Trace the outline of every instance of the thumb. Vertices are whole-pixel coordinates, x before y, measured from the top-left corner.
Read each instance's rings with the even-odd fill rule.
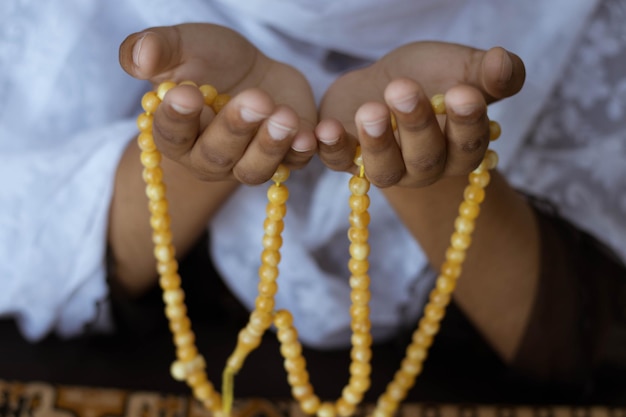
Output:
[[[123,69],[133,77],[159,83],[168,79],[176,81],[191,80],[200,83],[211,83],[223,92],[235,86],[247,75],[254,64],[258,53],[257,49],[240,35],[230,29],[212,24],[192,23],[172,26],[153,27],[130,35],[121,43],[119,50],[119,61]]]

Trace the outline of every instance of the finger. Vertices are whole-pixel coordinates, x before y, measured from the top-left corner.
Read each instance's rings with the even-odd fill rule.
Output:
[[[283,164],[292,169],[301,169],[310,161],[317,151],[317,144],[316,139],[313,133],[310,129],[303,129],[301,128],[294,138],[290,149],[283,161]],[[300,124],[302,124],[302,119],[300,119]]]
[[[489,123],[485,101],[480,91],[470,86],[459,85],[450,89],[445,95],[446,115],[445,133],[447,138],[447,155],[445,171],[446,176],[466,175],[479,165],[489,144]]]
[[[356,173],[356,168],[354,164],[354,159],[356,152],[357,143],[356,139],[346,131],[341,123],[334,119],[326,119],[319,122],[315,129],[315,133],[316,137],[319,142],[319,156],[323,163],[331,169],[336,171]]]
[[[119,50],[119,60],[123,69],[132,76],[139,79],[146,79],[156,83],[168,80],[180,81],[191,80],[201,84],[214,82],[220,91],[227,91],[249,72],[259,55],[257,49],[244,38],[234,31],[218,25],[190,23],[172,26],[153,27],[130,35],[121,43]]]
[[[362,105],[356,112],[355,119],[357,127],[359,142],[361,146],[364,167],[366,175],[373,184],[379,187],[387,187],[397,184],[404,176],[405,168],[402,156],[391,127],[389,110],[386,105],[376,102],[369,102]]]
[[[232,170],[245,153],[248,147],[267,118],[271,116],[275,106],[271,98],[263,91],[256,89],[250,89],[242,92],[229,101],[203,131],[184,161],[201,179],[210,180],[232,178]]]
[[[264,183],[272,177],[278,166],[285,158],[290,149],[298,129],[298,116],[293,110],[285,106],[278,106],[272,114],[263,124],[241,158],[234,166],[233,173],[236,179],[243,183],[253,185]]]
[[[526,74],[524,65],[520,57],[500,47],[494,47],[485,52],[481,61],[481,73],[482,77],[480,83],[487,94],[496,99],[509,97],[520,91],[524,83]]]
[[[209,109],[204,107],[203,97],[196,87],[188,85],[180,85],[169,90],[163,99],[163,101],[155,113],[153,125],[153,134],[156,146],[167,157],[174,160],[179,160],[193,148],[200,129],[200,123],[203,111],[212,113]]]
[[[385,91],[385,99],[395,115],[399,140],[406,173],[403,185],[418,187],[428,185],[440,178],[444,171],[446,163],[446,143],[438,121],[432,109],[430,99],[425,94],[419,84],[409,79],[403,78],[391,82]]]

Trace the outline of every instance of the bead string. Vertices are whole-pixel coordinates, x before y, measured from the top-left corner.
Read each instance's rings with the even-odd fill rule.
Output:
[[[206,362],[195,346],[195,336],[188,317],[173,244],[163,173],[160,167],[161,155],[156,147],[152,133],[153,115],[166,94],[176,83],[168,81],[159,85],[156,91],[147,92],[142,99],[143,113],[138,116],[137,123],[140,132],[137,138],[148,200],[156,265],[165,305],[165,312],[176,348],[176,358],[171,367],[171,375],[177,380],[186,382],[192,390],[194,397],[214,414],[228,416],[232,408],[234,375],[240,370],[248,354],[258,347],[263,335],[272,324],[276,325],[280,349],[292,394],[304,412],[322,417],[349,416],[353,414],[370,385],[372,342],[369,316],[370,284],[368,254],[369,186],[359,148],[354,161],[360,171],[349,180],[351,212],[349,218],[350,260],[348,266],[350,271],[352,348],[349,380],[337,402],[322,402],[313,390],[292,316],[288,310],[274,311],[283,227],[289,190],[283,183],[289,178],[289,170],[281,164],[272,178],[274,182],[269,188],[259,275],[258,294],[247,324],[239,333],[236,347],[227,361],[223,376],[222,397],[215,389],[205,372]],[[473,230],[490,178],[489,170],[497,165],[497,154],[489,149],[480,166],[470,174],[448,249],[436,282],[400,367],[377,402],[372,417],[390,417],[397,409],[420,373],[429,348],[439,328],[462,268]],[[229,95],[219,94],[210,84],[198,87],[204,98],[204,102],[217,113],[229,100]],[[430,102],[436,114],[445,114],[443,95],[435,95]],[[496,140],[500,134],[500,126],[490,120],[490,140]],[[189,80],[179,84],[197,85]],[[396,129],[396,121],[392,116],[392,126]]]

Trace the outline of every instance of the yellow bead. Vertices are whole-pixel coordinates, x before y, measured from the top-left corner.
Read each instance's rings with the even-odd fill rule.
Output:
[[[145,189],[147,197],[152,201],[157,201],[165,199],[166,195],[166,188],[164,184],[160,183],[156,184],[150,184],[146,185],[146,189]]]
[[[198,387],[208,382],[207,376],[205,372],[202,370],[197,370],[193,372],[192,372],[187,376],[186,381],[189,386],[193,388]]]
[[[147,151],[149,152],[154,151],[157,149],[155,144],[154,141],[152,134],[149,132],[141,131],[137,137],[137,141],[139,148],[143,151]]]
[[[262,251],[261,257],[261,261],[265,264],[267,265],[276,267],[279,263],[281,259],[281,256],[279,251],[275,250],[270,250],[266,249]]]
[[[168,200],[160,200],[154,201],[150,200],[148,204],[148,207],[151,213],[155,215],[166,215],[168,212],[169,205],[167,201]]]
[[[495,121],[491,120],[489,123],[490,136],[490,140],[492,141],[496,140],[500,137],[501,133],[501,127],[499,123]]]
[[[287,201],[289,194],[288,188],[281,185],[281,186],[274,184],[268,188],[267,195],[268,201],[275,204],[279,205],[283,204]]]
[[[467,250],[469,247],[471,243],[471,239],[470,235],[454,232],[451,237],[451,243],[452,247],[458,250]]]
[[[353,161],[356,166],[361,167],[363,166],[362,150],[360,146],[357,146],[355,153],[355,155]]]
[[[279,274],[279,271],[277,267],[265,264],[263,264],[259,267],[258,274],[260,279],[264,281],[272,281],[276,280]]]
[[[455,262],[460,264],[464,262],[466,256],[466,252],[464,250],[460,250],[450,247],[446,250],[446,252],[445,256],[447,261]]]
[[[368,257],[370,250],[369,244],[365,243],[351,243],[349,247],[349,252],[352,258],[359,260],[364,260]]]
[[[483,188],[473,184],[471,184],[465,187],[464,196],[465,200],[470,201],[476,203],[480,203],[484,200],[485,196],[485,192]]]
[[[141,103],[142,107],[145,112],[154,114],[159,105],[161,101],[153,90],[144,94],[142,98]]]
[[[422,331],[426,334],[430,336],[434,336],[438,331],[440,326],[438,322],[433,321],[426,317],[423,317],[419,322],[420,331]]]
[[[262,241],[262,245],[265,249],[270,250],[278,251],[282,245],[282,239],[281,235],[273,236],[264,235]]]
[[[142,175],[143,179],[146,184],[157,184],[161,182],[163,178],[163,173],[162,169],[158,166],[151,168],[143,168]]]
[[[155,231],[169,231],[171,220],[169,215],[165,214],[166,215],[154,215],[150,217],[150,224],[154,232]]]
[[[424,316],[433,321],[438,321],[442,319],[445,314],[445,310],[440,306],[435,305],[431,304],[428,304],[425,308],[424,312]]]
[[[483,170],[484,171],[477,172],[473,172],[469,174],[469,179],[470,183],[474,184],[482,188],[484,188],[489,184],[491,175],[490,175],[489,171]]]
[[[352,305],[350,308],[350,313],[353,320],[360,321],[368,320],[369,318],[369,312],[370,314],[369,306],[365,305]]]
[[[435,114],[442,115],[446,113],[446,109],[444,95],[442,94],[436,94],[438,95],[434,95],[431,99],[431,105],[433,110]]]
[[[292,326],[293,322],[293,318],[291,313],[287,310],[278,310],[274,316],[274,324],[275,324],[277,328],[281,329],[282,328],[286,328]]]
[[[362,362],[368,362],[370,361],[372,356],[372,352],[370,348],[368,347],[360,347],[356,346],[358,347],[352,347],[351,352],[351,359],[355,361]]]
[[[393,381],[403,388],[408,391],[415,383],[415,376],[410,374],[406,372],[402,369],[400,369],[395,373]]]
[[[172,289],[163,291],[163,295],[162,297],[165,304],[179,304],[183,303],[185,297],[184,295],[184,291],[179,288],[175,288],[177,289]]]
[[[140,157],[141,162],[144,167],[149,168],[154,168],[160,165],[161,159],[161,154],[157,151],[142,151]]]
[[[369,377],[363,377],[351,376],[349,380],[349,386],[351,386],[355,391],[364,393],[368,390],[371,385],[371,381]]]
[[[349,216],[349,221],[351,225],[351,226],[359,228],[365,228],[369,225],[370,219],[370,217],[369,212],[365,211],[366,212],[359,213],[351,212]]]
[[[390,118],[392,130],[396,131],[397,129],[397,120],[395,116],[395,114],[391,113]]]
[[[413,361],[406,358],[404,358],[401,363],[401,368],[400,368],[403,372],[413,376],[416,376],[421,373],[422,369],[422,363],[420,362]]]
[[[314,392],[312,387],[309,383],[301,385],[293,386],[291,390],[292,396],[297,400],[310,397]]]
[[[200,401],[203,401],[208,399],[213,395],[214,391],[213,387],[207,382],[203,384],[201,384],[197,387],[193,389],[193,394],[196,399]]]
[[[282,220],[285,216],[287,209],[285,205],[284,204],[278,205],[271,202],[267,204],[266,209],[266,216],[272,220],[277,221]]]
[[[171,290],[175,289],[180,288],[181,282],[180,276],[178,274],[174,273],[173,274],[163,275],[160,277],[159,282],[162,289],[167,290]]]
[[[350,287],[354,290],[358,289],[360,290],[364,290],[369,288],[370,282],[370,277],[367,275],[352,275],[349,280]]]
[[[187,314],[187,310],[185,305],[184,304],[181,304],[177,305],[169,305],[165,307],[165,313],[167,318],[171,320],[178,319],[183,317]]]
[[[264,227],[263,227],[265,234],[272,236],[278,235],[281,234],[284,228],[284,222],[281,220],[273,220],[269,218],[266,218],[264,222]]]
[[[195,336],[193,332],[183,332],[178,334],[174,335],[174,343],[176,347],[189,346],[194,344],[195,342]]]
[[[203,96],[205,105],[210,106],[212,105],[214,101],[218,94],[216,88],[211,85],[203,85],[199,87],[199,89]]]
[[[186,379],[188,371],[187,370],[187,366],[182,361],[178,361],[178,360],[173,362],[170,368],[170,373],[173,378],[178,381],[183,381]]]
[[[281,164],[281,166],[280,164],[272,177],[272,181],[276,183],[282,183],[286,181],[289,178],[290,172],[289,168]]]
[[[371,322],[368,320],[362,320],[358,321],[356,320],[352,320],[351,325],[351,330],[356,333],[359,332],[369,332],[371,329]]]
[[[350,296],[351,298],[351,302],[356,305],[366,305],[369,303],[371,296],[369,290],[352,290]]]
[[[363,398],[363,392],[356,390],[352,385],[348,385],[343,388],[341,398],[342,398],[349,403],[355,405],[359,404]]]
[[[436,288],[440,291],[444,293],[449,294],[455,289],[456,285],[456,279],[443,275],[439,275],[439,276],[436,281]]]
[[[292,373],[288,373],[287,378],[289,385],[293,387],[303,385],[309,383],[309,377],[308,373],[304,372],[290,372]]]
[[[464,234],[470,234],[474,231],[474,227],[475,225],[473,220],[466,217],[459,216],[459,217],[455,219],[455,224],[454,222],[455,230],[458,232]]]
[[[361,213],[368,209],[370,204],[370,200],[368,195],[351,195],[349,199],[349,205],[352,210],[357,213]]]
[[[370,363],[366,362],[358,362],[352,361],[349,368],[350,375],[354,376],[363,377],[369,377],[371,374],[371,367]],[[371,335],[370,338],[371,340]]]
[[[357,276],[364,275],[366,274],[369,268],[369,262],[365,259],[361,259],[363,260],[351,258],[349,261],[348,266],[349,269],[352,274]]]
[[[211,106],[213,109],[215,113],[219,113],[225,105],[229,102],[230,98],[230,96],[226,94],[218,94],[214,99],[212,104]]]
[[[257,297],[255,301],[255,309],[260,312],[265,312],[270,313],[272,312],[274,308],[275,302],[273,298],[261,297]]]
[[[357,407],[353,404],[351,404],[343,398],[339,398],[336,402],[335,406],[337,414],[341,417],[347,417],[352,416],[355,412]]]
[[[398,403],[394,401],[389,396],[387,393],[383,393],[378,399],[376,407],[379,408],[385,412],[390,414],[394,413],[397,409],[398,405]]]
[[[154,245],[170,245],[172,242],[172,234],[170,231],[160,230],[158,231],[153,232],[152,237],[152,241]]]
[[[263,281],[258,284],[258,290],[259,294],[268,297],[273,297],[276,293],[278,289],[276,282],[272,281]]]
[[[371,334],[367,333],[358,333],[356,332],[352,334],[351,338],[351,342],[352,346],[357,347],[369,348],[372,344],[372,338]]]
[[[198,355],[198,353],[197,349],[194,345],[190,345],[188,346],[181,346],[176,349],[176,354],[177,358],[183,361],[188,361],[192,359],[194,357]]]
[[[433,305],[434,306],[438,306],[444,308],[449,304],[450,300],[450,294],[448,293],[444,293],[435,289],[435,290],[431,291],[430,295],[429,296],[429,303]]]
[[[280,351],[281,355],[285,358],[292,358],[299,357],[302,353],[302,347],[300,343],[283,343],[280,347]]]
[[[165,262],[169,261],[173,259],[175,254],[174,249],[172,245],[156,245],[153,250],[154,256],[159,262]]]
[[[289,373],[295,374],[303,372],[306,368],[306,362],[303,356],[292,358],[287,358],[283,361],[285,370]]]
[[[177,261],[175,259],[165,262],[158,262],[157,265],[157,270],[160,276],[171,275],[176,274],[178,269],[178,265]]]
[[[280,328],[277,333],[277,339],[282,343],[294,343],[298,341],[298,335],[297,330],[293,327],[283,327],[285,328]]]
[[[407,392],[406,391],[402,386],[394,381],[393,381],[387,386],[386,393],[390,399],[397,403],[401,402],[405,397]]]
[[[496,152],[492,150],[487,150],[487,151],[479,168],[490,170],[495,169],[497,165],[498,161],[498,156]]]
[[[268,312],[258,311],[253,311],[250,315],[249,322],[249,326],[262,330],[269,328],[272,324],[273,318],[272,314]]]
[[[140,132],[143,132],[150,133],[151,135],[153,123],[153,115],[145,113],[141,113],[137,118],[136,124]]]
[[[441,274],[455,279],[459,277],[462,269],[460,264],[453,262],[449,261],[445,261],[442,265],[440,270]]]
[[[356,176],[352,176],[349,182],[349,188],[352,194],[357,195],[365,195],[369,191],[370,185],[369,181],[367,179]]]
[[[245,328],[239,332],[238,337],[238,342],[243,348],[247,350],[251,350],[257,347],[260,343],[260,337],[254,335]]]
[[[306,397],[305,397],[300,400],[300,404],[302,411],[306,414],[315,414],[319,408],[320,404],[320,398],[315,395],[311,395]]]
[[[471,220],[475,220],[478,216],[480,212],[480,207],[477,203],[470,201],[465,201],[461,203],[459,209],[459,213],[461,216]]]
[[[368,229],[364,228],[350,227],[348,231],[348,239],[352,242],[357,242],[361,243],[367,241],[369,236],[369,232]]]
[[[165,81],[160,84],[157,88],[157,94],[158,98],[162,101],[164,98],[166,93],[172,88],[176,86],[176,83],[172,81]]]
[[[333,404],[329,402],[323,402],[319,407],[317,412],[317,416],[320,417],[335,417],[336,415],[336,410]]]
[[[172,333],[178,333],[187,331],[191,331],[191,322],[189,318],[187,317],[181,317],[181,318],[174,320],[169,321],[169,328]],[[194,357],[191,357],[187,359],[190,360]]]
[[[433,341],[433,337],[422,332],[418,330],[413,333],[412,337],[412,341],[411,343],[415,344],[417,346],[421,346],[425,348],[426,348],[430,347]]]

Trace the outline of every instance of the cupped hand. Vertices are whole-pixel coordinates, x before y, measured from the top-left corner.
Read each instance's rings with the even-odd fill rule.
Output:
[[[498,47],[486,51],[455,44],[437,42],[416,42],[396,49],[369,67],[347,73],[336,81],[325,94],[320,107],[320,121],[315,131],[319,142],[319,155],[326,165],[335,170],[357,172],[353,160],[357,143],[361,147],[366,174],[372,183],[380,187],[398,186],[417,187],[429,185],[442,178],[463,175],[472,171],[481,162],[489,142],[489,120],[487,114],[487,104],[517,94],[525,81],[525,69],[520,57]],[[444,94],[446,113],[442,116],[435,115],[429,99],[436,94]],[[397,131],[392,131],[391,114],[396,118]]]
[[[294,169],[305,165],[315,153],[317,145],[312,131],[317,119],[317,111],[311,89],[305,77],[292,67],[270,59],[240,35],[227,28],[210,24],[185,24],[175,26],[155,27],[131,35],[120,45],[119,58],[122,68],[133,77],[151,81],[155,86],[164,81],[194,81],[197,85],[212,84],[221,93],[229,94],[232,98],[217,115],[205,104],[199,89],[190,85],[179,85],[169,90],[154,116],[153,131],[156,145],[165,156],[185,166],[196,177],[207,181],[236,180],[248,184],[257,184],[267,181],[281,162]]]

